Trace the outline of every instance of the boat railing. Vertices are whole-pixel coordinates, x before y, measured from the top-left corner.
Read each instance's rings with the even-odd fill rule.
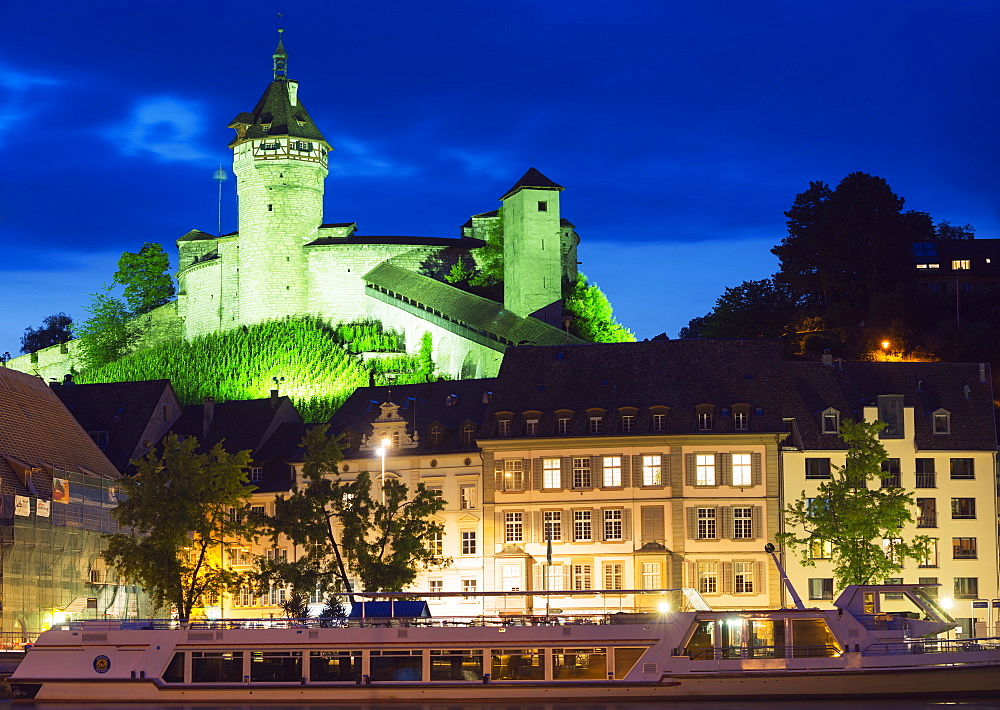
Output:
[[[713,661],[726,660],[767,659],[800,658],[829,658],[842,656],[842,650],[838,646],[831,644],[822,645],[770,646],[758,646],[750,647],[736,646],[715,648],[675,649],[674,656],[687,656],[692,660]]]
[[[858,614],[854,616],[862,626],[868,630],[875,631],[893,631],[904,630],[906,627],[906,616],[899,614],[893,614],[884,613],[880,614]]]
[[[862,650],[862,656],[887,656],[920,654],[963,653],[978,651],[993,651],[1000,650],[1000,637],[969,639],[916,639],[899,642],[875,643]]]

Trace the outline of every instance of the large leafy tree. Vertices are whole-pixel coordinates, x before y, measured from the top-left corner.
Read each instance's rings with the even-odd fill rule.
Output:
[[[118,269],[114,275],[114,281],[124,287],[124,299],[131,317],[141,315],[169,302],[175,294],[175,287],[169,272],[169,258],[160,244],[146,242],[137,253],[124,252],[118,260]]]
[[[796,296],[786,284],[769,279],[756,281],[744,281],[740,286],[729,288],[717,299],[714,310],[705,316],[694,319],[681,332],[680,337],[731,338],[776,337],[782,335],[789,323],[794,320],[797,303]]]
[[[573,333],[592,342],[635,342],[635,335],[615,319],[610,301],[596,284],[590,284],[584,274],[578,273],[576,282],[565,297],[565,310],[575,317],[571,327]]]
[[[29,353],[49,347],[67,342],[73,338],[71,327],[73,323],[72,318],[64,313],[60,312],[43,318],[43,326],[37,329],[30,327],[26,328],[21,338],[21,353]]]
[[[783,511],[786,524],[792,529],[776,536],[780,542],[800,551],[800,561],[807,566],[815,566],[811,548],[831,543],[834,576],[839,587],[851,584],[879,583],[899,570],[906,559],[921,560],[927,556],[931,539],[926,536],[915,536],[908,540],[901,537],[900,529],[912,522],[913,496],[900,487],[882,484],[889,475],[881,470],[888,453],[877,438],[886,423],[879,421],[869,423],[844,420],[839,437],[849,446],[844,467],[834,466],[831,479],[823,482],[815,494],[804,493]]]
[[[134,321],[125,303],[112,294],[113,285],[104,285],[101,291],[91,295],[91,303],[87,310],[91,316],[75,329],[74,333],[80,340],[81,355],[85,369],[96,368],[119,359],[132,351],[141,336],[141,328]]]
[[[242,514],[249,502],[253,488],[247,482],[248,450],[229,455],[219,443],[206,453],[199,452],[197,439],[192,437],[181,441],[171,433],[161,446],[135,462],[138,471],[134,476],[121,479],[122,502],[112,512],[122,531],[106,535],[108,546],[102,557],[125,578],[136,581],[159,608],[174,607],[181,619],[189,618],[193,609],[215,594],[234,591],[246,585],[246,576],[230,568],[221,557],[221,550],[229,543],[242,542],[254,536],[255,523]]]
[[[302,443],[305,450],[302,481],[289,496],[277,496],[275,503],[275,515],[268,520],[275,540],[282,534],[303,550],[296,561],[283,563],[269,560],[261,560],[260,583],[265,586],[279,580],[289,584],[298,592],[315,590],[352,592],[349,572],[360,581],[364,591],[399,592],[415,579],[419,567],[445,563],[426,543],[432,537],[443,533],[443,525],[431,517],[443,508],[444,503],[421,482],[412,494],[404,483],[389,477],[385,482],[383,499],[367,471],[350,478],[342,477],[338,467],[341,457],[340,437],[327,436],[326,427],[315,427],[307,433]]]

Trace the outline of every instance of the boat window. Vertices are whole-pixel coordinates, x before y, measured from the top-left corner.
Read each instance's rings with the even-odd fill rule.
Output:
[[[785,658],[785,631],[783,619],[774,620],[770,619],[749,619],[747,633],[748,654],[750,658]]]
[[[734,658],[738,659],[742,657],[743,631],[743,619],[735,617],[721,620],[721,625],[722,639],[721,648],[723,658]]]
[[[360,682],[362,674],[362,652],[358,650],[349,650],[347,651],[311,651],[310,656],[310,680],[317,682],[326,681],[345,681]]]
[[[370,676],[373,681],[422,681],[422,650],[372,650],[370,654]]]
[[[835,638],[827,625],[826,621],[822,619],[792,619],[792,629],[793,657],[798,658],[827,657],[836,657],[841,655],[841,650]]]
[[[243,652],[204,652],[194,651],[192,655],[192,682],[221,682],[238,683],[242,682],[243,670]]]
[[[538,649],[495,649],[492,651],[491,676],[492,680],[544,680],[544,668],[543,653]]]
[[[596,679],[605,680],[607,676],[607,648],[575,648],[571,649],[553,649],[553,679],[561,680]]]
[[[253,651],[251,655],[251,667],[250,674],[252,682],[298,682],[303,678],[302,665],[302,651]]]
[[[483,650],[430,650],[430,681],[481,681],[483,674]]]
[[[624,678],[628,674],[645,652],[646,648],[617,647],[613,649],[614,653],[614,677],[619,680]]]
[[[714,620],[702,620],[697,623],[695,630],[686,648],[686,652],[689,657],[694,660],[714,660],[715,636],[715,624]]]
[[[184,668],[185,652],[176,652],[173,656],[168,666],[162,676],[162,680],[167,683],[184,683]]]

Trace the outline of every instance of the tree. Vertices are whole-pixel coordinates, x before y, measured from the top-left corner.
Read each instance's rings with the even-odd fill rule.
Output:
[[[147,242],[143,245],[138,253],[124,252],[118,262],[118,269],[114,275],[114,281],[124,287],[124,299],[131,317],[142,315],[170,301],[175,293],[173,281],[169,273],[169,260],[161,245]]]
[[[576,335],[592,342],[635,342],[635,335],[615,319],[610,302],[601,289],[595,285],[591,285],[584,274],[578,273],[576,282],[565,298],[564,307],[575,319],[570,330]]]
[[[305,450],[302,487],[297,485],[289,497],[278,496],[275,501],[275,514],[267,520],[274,540],[283,534],[303,552],[295,562],[261,561],[258,582],[263,588],[279,579],[291,585],[294,591],[316,590],[352,592],[348,570],[359,579],[365,591],[399,592],[415,578],[418,566],[447,563],[426,545],[426,541],[443,533],[443,525],[430,517],[443,508],[444,503],[421,482],[412,496],[407,486],[394,478],[386,478],[383,502],[381,493],[373,493],[371,476],[366,472],[358,473],[353,481],[342,478],[338,467],[341,457],[340,437],[327,436],[325,426],[310,429],[301,443]]]
[[[935,230],[936,238],[940,240],[967,240],[975,238],[975,228],[970,224],[960,225],[953,225],[949,222],[944,220],[935,225]]]
[[[141,330],[133,320],[124,302],[112,295],[112,286],[105,285],[102,291],[91,295],[92,300],[88,310],[90,317],[74,330],[74,335],[81,339],[80,346],[84,369],[96,368],[119,359],[131,351],[141,335]]]
[[[890,474],[883,472],[882,465],[888,456],[877,436],[886,424],[880,421],[869,423],[846,420],[841,423],[840,438],[849,446],[844,467],[833,466],[832,478],[820,484],[818,491],[809,498],[804,490],[801,497],[782,511],[786,524],[796,531],[777,534],[777,539],[791,548],[801,548],[800,560],[804,566],[815,566],[812,551],[815,546],[831,544],[835,579],[838,585],[878,583],[900,570],[905,559],[922,560],[929,553],[930,537],[917,535],[907,542],[901,537],[900,528],[913,521],[911,509],[914,504],[913,496],[897,486],[887,485]],[[868,489],[868,481],[880,481],[881,487]]]
[[[477,250],[477,260],[481,265],[480,271],[469,280],[470,285],[485,287],[500,283],[504,280],[504,234],[503,211],[502,207],[497,210],[496,216],[487,222],[485,245]]]
[[[49,347],[67,342],[73,338],[71,327],[73,323],[72,318],[64,313],[60,312],[43,318],[43,327],[36,329],[30,327],[26,328],[21,338],[21,353],[31,353]]]
[[[198,440],[192,437],[182,441],[170,433],[159,451],[153,449],[143,458],[134,461],[138,472],[133,476],[120,479],[122,502],[114,509],[113,515],[122,531],[106,535],[108,546],[102,557],[125,578],[136,581],[159,608],[175,607],[180,619],[189,619],[193,609],[215,594],[234,591],[246,585],[246,575],[233,570],[220,558],[220,550],[228,543],[240,542],[254,537],[256,524],[241,513],[248,506],[253,488],[247,484],[247,467],[250,461],[249,450],[229,455],[219,443],[206,453],[198,453]]]
[[[776,337],[782,335],[786,327],[795,317],[797,300],[793,292],[786,284],[769,279],[756,281],[745,281],[739,286],[726,289],[723,295],[718,298],[714,310],[704,317],[692,320],[682,333],[681,337],[719,338],[743,338]]]

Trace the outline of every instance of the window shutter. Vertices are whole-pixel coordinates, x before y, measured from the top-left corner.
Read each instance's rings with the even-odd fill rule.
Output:
[[[599,487],[603,486],[603,476],[602,457],[596,455],[591,457],[591,487]]]
[[[688,537],[693,540],[698,538],[698,530],[697,526],[698,514],[698,509],[694,507],[690,507],[687,509],[688,519]]]
[[[663,485],[667,486],[671,485],[670,473],[671,474],[670,454],[666,452],[660,453],[661,459],[661,480]]]
[[[635,487],[639,487],[643,485],[643,472],[642,461],[643,457],[640,455],[634,455],[630,457],[631,459],[631,485]]]
[[[696,463],[695,454],[689,453],[685,455],[686,480],[688,486],[692,486],[696,485]]]
[[[492,452],[482,451],[482,462],[484,477],[484,486],[488,486],[488,472],[491,470],[496,471],[497,466]],[[494,481],[494,487],[495,485],[495,479]]]
[[[604,518],[605,508],[600,508],[593,511],[591,515],[593,528],[592,533],[592,539],[599,542],[605,540],[604,529]]]
[[[543,464],[543,458],[534,458],[532,460],[534,481],[533,485],[536,490],[543,490],[542,468]]]
[[[767,592],[765,585],[765,565],[761,562],[754,562],[754,594],[766,594]]]
[[[732,455],[729,453],[720,453],[716,455],[716,461],[718,481],[718,485],[732,485]]]
[[[621,485],[626,488],[630,486],[631,468],[631,457],[622,454],[621,457]]]
[[[522,459],[522,487],[518,490],[530,490],[532,487],[532,483],[531,479],[532,475],[532,467],[531,469],[532,459]]]
[[[506,544],[506,534],[504,516],[504,512],[497,512],[495,515],[495,542]]]
[[[536,511],[529,514],[534,518],[533,528],[535,535],[534,541],[545,543],[545,536],[543,520],[543,511]]]
[[[572,590],[572,573],[571,565],[567,564],[562,564],[563,578],[563,584],[562,586],[563,590]]]
[[[544,586],[545,581],[544,578],[544,574],[545,564],[535,564],[533,568],[533,589],[537,591],[545,591]]]
[[[753,506],[751,509],[751,539],[759,539],[764,537],[763,522],[763,508],[760,506]]]
[[[632,539],[631,520],[631,510],[625,507],[622,511],[622,519],[623,541],[629,541]]]
[[[734,577],[733,562],[721,562],[719,565],[719,573],[721,589],[722,593],[727,594],[732,594],[734,587]]]
[[[658,506],[645,506],[641,508],[641,528],[642,542],[662,542],[663,516],[663,508]]]
[[[495,491],[504,491],[506,490],[505,486],[503,464],[503,460],[496,461],[495,476]]]
[[[733,515],[731,506],[726,506],[721,508],[721,521],[720,538],[733,539]]]
[[[562,457],[561,464],[561,480],[563,489],[572,489],[572,475],[573,457]]]
[[[524,528],[522,537],[525,542],[533,540],[533,535],[532,516],[530,512],[526,511],[522,515],[523,526]]]
[[[697,571],[697,563],[693,562],[687,562],[685,565],[687,574],[688,586],[700,591],[699,589]]]
[[[752,482],[753,485],[761,485],[763,482],[762,458],[760,453],[753,453],[751,456]]]

